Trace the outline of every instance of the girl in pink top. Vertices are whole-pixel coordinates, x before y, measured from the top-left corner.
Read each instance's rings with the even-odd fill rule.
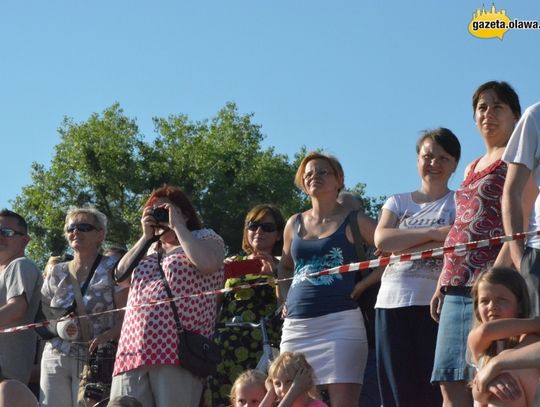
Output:
[[[260,407],[269,407],[277,405],[279,407],[328,407],[325,403],[320,400],[315,384],[315,373],[312,367],[308,363],[304,355],[299,352],[284,352],[278,358],[274,360],[269,370],[269,375],[266,382],[267,392],[266,397],[261,401]]]

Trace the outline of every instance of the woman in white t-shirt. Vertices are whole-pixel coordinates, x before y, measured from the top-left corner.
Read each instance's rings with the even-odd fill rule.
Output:
[[[377,365],[382,403],[386,406],[412,405],[417,406],[430,406],[441,405],[442,401],[439,388],[430,384],[438,325],[430,317],[430,301],[442,267],[442,258],[429,258],[423,260],[405,261],[389,265],[384,271],[376,304],[376,341]],[[460,156],[461,148],[457,137],[448,129],[438,128],[423,133],[416,145],[418,170],[421,181],[420,188],[414,192],[397,194],[390,197],[385,204],[375,234],[375,243],[378,249],[395,254],[408,253],[442,246],[449,229],[455,218],[454,193],[448,187],[448,180],[456,169]]]

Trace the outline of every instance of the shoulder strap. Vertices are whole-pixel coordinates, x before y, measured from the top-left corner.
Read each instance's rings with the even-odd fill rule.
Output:
[[[358,226],[357,217],[358,211],[354,210],[349,213],[348,217],[348,221],[350,226],[353,239],[353,243],[355,247],[357,255],[357,260],[362,261],[366,260],[366,254],[363,245],[363,240]]]
[[[165,275],[161,265],[162,254],[162,250],[160,246],[157,252],[157,257],[158,269],[160,273],[163,284],[166,291],[169,299],[171,300],[170,303],[174,318],[178,329],[182,329],[182,327],[179,316],[177,307],[175,301],[173,301],[174,296],[173,295]]]
[[[87,315],[82,297],[89,285],[91,279],[101,260],[102,256],[98,255],[89,272],[82,287],[80,286],[76,276],[76,271],[72,260],[68,264],[69,274],[73,288],[74,294],[74,305],[76,305],[78,315],[80,316]],[[89,321],[85,318],[79,319],[81,330],[82,338],[84,342],[90,341],[90,332]]]
[[[153,236],[151,239],[146,242],[144,246],[140,248],[132,262],[131,262],[122,275],[118,276],[117,273],[117,267],[120,261],[120,260],[115,264],[113,273],[116,283],[122,282],[130,277],[132,273],[135,268],[146,254],[151,245],[155,242],[158,241],[164,232],[162,234]]]

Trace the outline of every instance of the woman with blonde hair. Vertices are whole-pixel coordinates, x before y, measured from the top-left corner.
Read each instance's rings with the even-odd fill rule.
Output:
[[[304,212],[293,215],[288,221],[285,228],[283,253],[278,270],[278,278],[291,280],[279,282],[279,299],[285,303],[286,315],[283,327],[280,351],[285,352],[303,352],[315,372],[317,385],[328,389],[332,407],[357,407],[362,384],[368,349],[366,332],[361,311],[354,299],[355,273],[314,276],[309,274],[356,261],[357,254],[349,222],[357,222],[363,240],[372,246],[375,222],[360,212],[351,220],[349,209],[338,203],[337,198],[344,185],[344,174],[341,164],[334,156],[312,151],[302,160],[295,177],[295,184],[310,197],[312,207]]]
[[[114,283],[113,268],[117,259],[100,255],[101,247],[107,233],[107,218],[103,213],[92,207],[73,208],[66,214],[64,230],[66,239],[73,252],[73,260],[56,264],[49,272],[44,281],[41,293],[44,303],[49,307],[69,309],[78,313],[82,306],[86,314],[102,312],[124,306],[121,291]],[[47,341],[42,356],[40,386],[40,402],[42,407],[74,407],[78,406],[79,379],[83,365],[89,353],[99,346],[118,339],[122,320],[118,314],[108,313],[78,320],[69,320],[57,326],[59,336]],[[83,306],[76,301],[76,289],[80,290]]]

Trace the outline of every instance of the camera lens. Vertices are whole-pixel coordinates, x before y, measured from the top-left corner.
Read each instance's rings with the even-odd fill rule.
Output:
[[[159,223],[168,223],[169,219],[168,212],[165,208],[158,207],[153,209],[152,214],[155,220]]]

